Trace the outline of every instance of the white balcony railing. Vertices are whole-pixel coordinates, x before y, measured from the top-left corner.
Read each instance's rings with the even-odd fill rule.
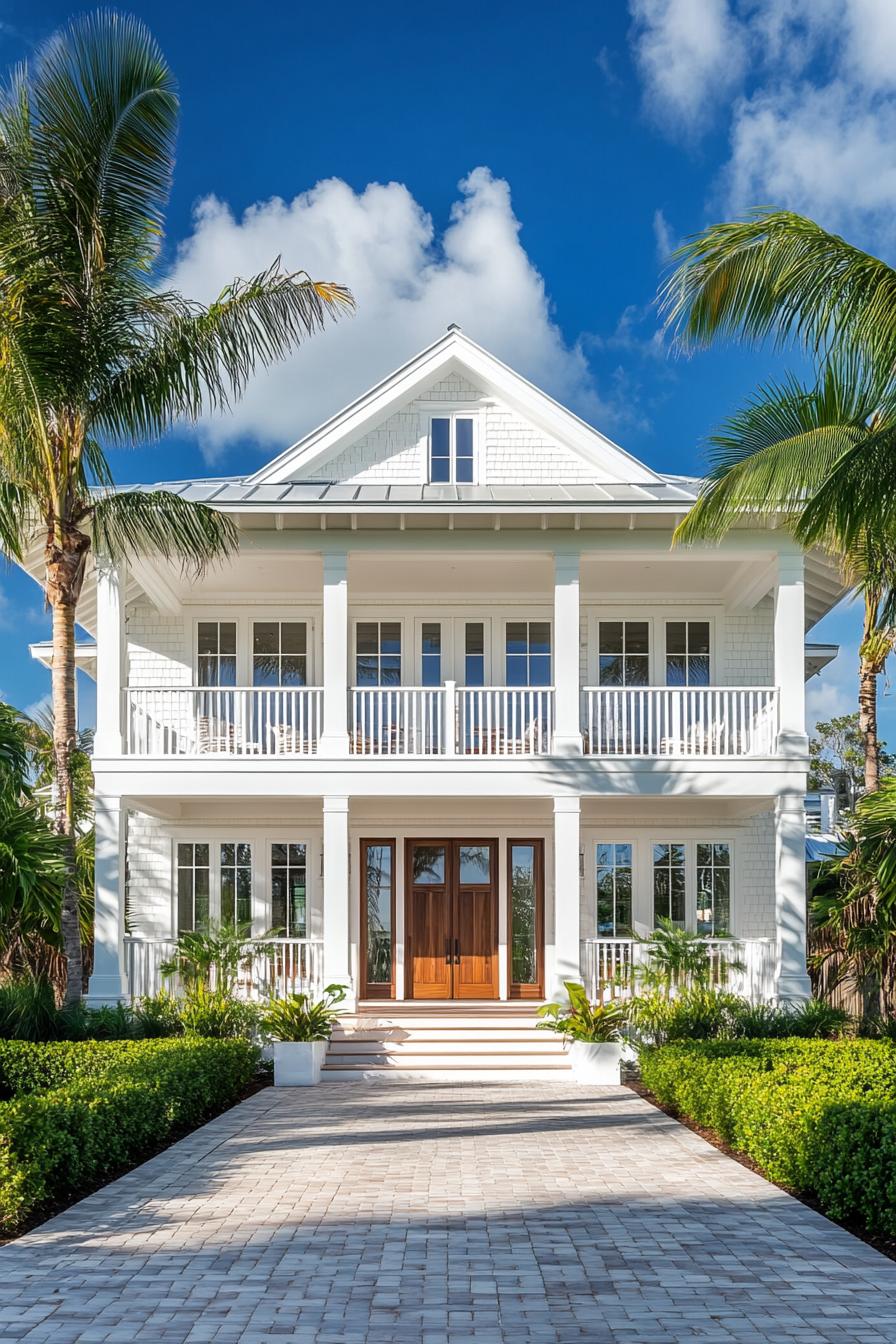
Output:
[[[351,690],[350,737],[353,754],[365,756],[412,757],[429,756],[485,756],[492,757],[544,755],[550,751],[553,726],[553,692],[552,688],[460,687],[450,681],[440,688],[404,687],[356,687]]]
[[[706,938],[705,942],[710,958],[710,983],[753,1001],[770,1001],[775,994],[775,942],[771,939]],[[649,961],[649,944],[630,938],[604,938],[584,939],[582,954],[582,975],[588,994],[594,1001],[630,997],[637,984],[637,971]]]
[[[127,754],[154,757],[206,756],[274,756],[315,753],[322,724],[323,694],[321,688],[295,687],[248,688],[210,687],[180,688],[128,688],[125,692],[125,747]]]
[[[590,687],[583,690],[583,726],[585,754],[599,756],[742,757],[774,754],[778,730],[778,691],[774,688],[691,687],[631,688]]]
[[[253,1000],[284,996],[304,991],[318,998],[323,988],[323,942],[315,939],[271,938],[264,940],[264,951],[257,951],[253,945],[247,945],[247,960],[239,970],[235,988],[240,997]],[[157,994],[162,988],[173,994],[180,994],[183,988],[177,976],[162,976],[161,966],[173,956],[176,945],[174,939],[154,939],[126,935],[124,941],[125,965],[130,995],[134,998]]]

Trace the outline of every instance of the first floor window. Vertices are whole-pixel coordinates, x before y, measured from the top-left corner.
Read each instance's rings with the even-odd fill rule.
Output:
[[[630,935],[632,926],[632,845],[628,843],[598,843],[596,849],[597,935],[604,937],[622,937]]]
[[[389,841],[365,842],[362,848],[366,924],[365,933],[366,964],[365,971],[367,986],[391,987],[394,973],[393,958],[394,931],[393,927],[394,841]]]
[[[696,920],[697,932],[707,936],[730,934],[730,913],[731,863],[729,845],[724,843],[698,843],[696,847],[696,881],[697,885]]]
[[[684,927],[686,920],[686,848],[684,844],[665,843],[653,845],[653,890],[654,920],[657,925],[661,919],[669,920],[678,927]]]
[[[252,924],[252,845],[244,842],[227,842],[220,845],[220,923],[240,926]]]
[[[287,843],[274,843],[271,847],[271,925],[279,936],[298,938],[307,938],[307,848],[305,844]]]
[[[176,886],[177,890],[177,929],[179,934],[196,930],[208,924],[210,916],[210,847],[208,843],[189,843],[177,844]]]

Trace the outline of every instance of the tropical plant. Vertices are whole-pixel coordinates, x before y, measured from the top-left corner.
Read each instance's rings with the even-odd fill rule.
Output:
[[[275,1042],[316,1042],[329,1040],[339,1016],[337,1005],[346,998],[346,988],[338,984],[332,984],[325,987],[320,998],[315,1000],[309,993],[297,993],[281,999],[270,1000],[262,1013],[261,1024],[263,1032]]]
[[[183,1027],[178,1000],[163,990],[152,996],[145,996],[137,1000],[133,1010],[136,1021],[144,1038],[153,1039],[183,1035]]]
[[[844,1035],[851,1029],[853,1024],[849,1013],[844,1009],[821,1000],[813,998],[788,1010],[790,1036],[805,1038],[835,1039]]]
[[[660,917],[654,930],[649,935],[637,937],[637,941],[646,948],[646,961],[634,967],[635,980],[640,987],[669,996],[678,990],[690,986],[709,988],[716,974],[723,978],[729,970],[743,970],[743,964],[735,958],[728,958],[716,968],[706,939],[702,934],[680,927],[667,917]]]
[[[210,988],[201,982],[188,989],[180,1006],[180,1021],[186,1035],[220,1039],[233,1038],[251,1039],[259,1020],[259,1009],[257,1004],[236,998],[228,989]]]
[[[202,922],[195,930],[181,932],[171,956],[159,966],[162,976],[179,976],[187,990],[199,985],[229,992],[233,987],[240,971],[250,967],[254,958],[271,951],[265,940],[270,934],[260,939],[251,939],[251,923],[235,923],[210,920]]]
[[[737,1034],[736,1023],[739,1015],[749,1006],[746,1000],[720,989],[711,988],[705,982],[685,983],[672,997],[666,984],[648,989],[646,993],[635,995],[628,1004],[628,1017],[639,1046],[662,1044],[675,1041],[726,1038]]]
[[[206,308],[156,284],[164,211],[172,176],[178,100],[171,72],[155,40],[138,20],[105,11],[75,19],[12,75],[0,103],[0,545],[21,562],[39,535],[43,540],[44,590],[52,613],[55,825],[66,841],[62,931],[68,970],[66,997],[74,1002],[81,994],[82,973],[75,866],[72,749],[76,741],[73,646],[76,614],[91,548],[109,560],[151,550],[197,572],[234,549],[235,527],[226,515],[164,491],[114,490],[105,448],[160,436],[178,419],[225,408],[242,393],[255,368],[274,362],[353,302],[345,288],[273,265],[248,280],[235,280]]]
[[[626,1021],[626,1011],[620,1002],[612,1000],[605,1003],[591,1003],[582,985],[573,981],[563,983],[570,1002],[544,1004],[538,1010],[539,1028],[555,1032],[568,1039],[592,1043],[605,1043],[620,1042]]]
[[[0,985],[0,1038],[23,1040],[38,1042],[56,1039],[59,1034],[59,1021],[53,985],[47,975],[24,975]]]

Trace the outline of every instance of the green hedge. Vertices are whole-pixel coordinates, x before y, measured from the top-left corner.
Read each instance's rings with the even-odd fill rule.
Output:
[[[660,1102],[720,1136],[731,1147],[748,1155],[770,1179],[800,1193],[815,1196],[828,1214],[841,1219],[859,1218],[873,1231],[896,1236],[896,1048],[888,1041],[773,1041],[695,1042],[643,1050],[640,1063],[644,1084]]]
[[[234,1103],[252,1080],[258,1052],[244,1040],[173,1039],[141,1042],[93,1042],[37,1045],[4,1041],[0,1047],[0,1069],[4,1083],[15,1094],[0,1104],[0,1230],[11,1232],[44,1204],[71,1196],[146,1156],[161,1144]]]

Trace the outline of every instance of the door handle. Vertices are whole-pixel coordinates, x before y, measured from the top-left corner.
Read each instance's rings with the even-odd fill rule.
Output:
[[[460,958],[459,939],[455,937],[454,942],[454,948],[455,964],[460,965]]]

